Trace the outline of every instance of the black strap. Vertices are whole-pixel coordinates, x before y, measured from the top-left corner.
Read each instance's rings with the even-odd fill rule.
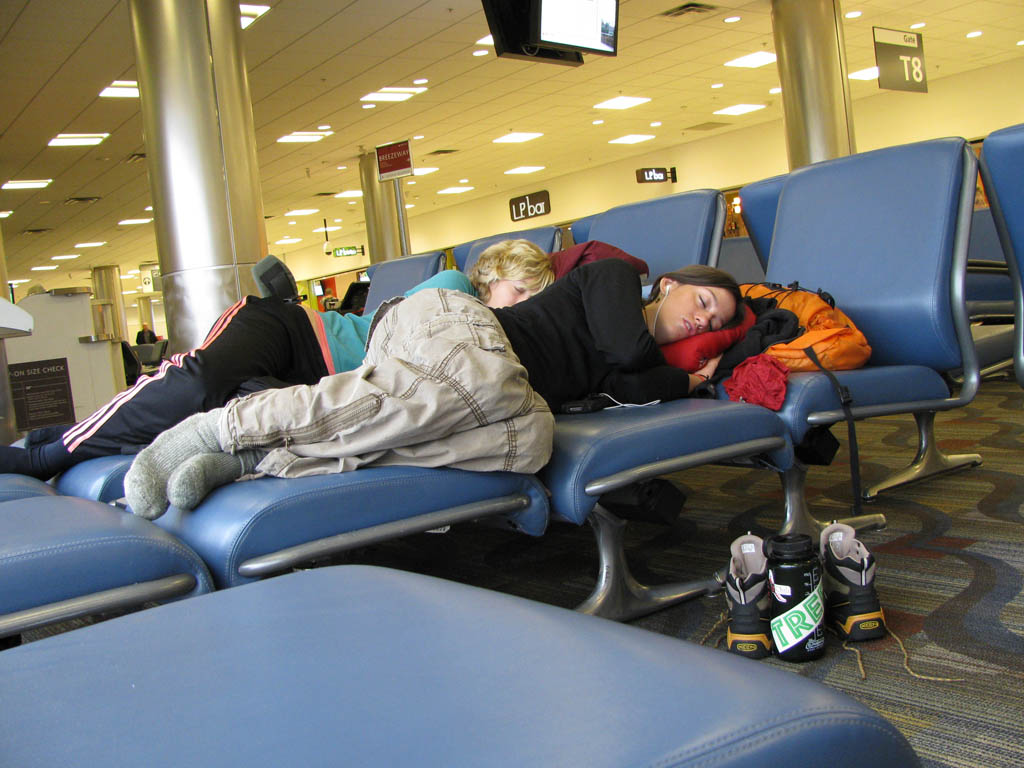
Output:
[[[859,467],[859,452],[856,438],[854,417],[850,408],[852,397],[848,388],[842,385],[834,374],[821,364],[813,347],[809,346],[803,350],[812,361],[829,379],[839,398],[848,428],[851,480],[853,499],[853,509],[854,515],[862,515],[861,498],[861,485]]]

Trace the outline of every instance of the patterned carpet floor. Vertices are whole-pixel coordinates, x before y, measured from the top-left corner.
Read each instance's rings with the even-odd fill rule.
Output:
[[[901,639],[909,658],[909,672],[899,642],[891,636],[845,649],[839,638],[830,635],[824,659],[797,665],[773,659],[762,661],[844,691],[884,715],[906,735],[925,766],[995,768],[1024,766],[1024,447],[1024,391],[1009,381],[986,381],[972,406],[936,417],[937,444],[946,453],[980,453],[984,464],[883,493],[864,510],[886,514],[887,528],[860,535],[878,559],[877,587],[890,629]],[[367,562],[415,570],[570,608],[585,599],[595,581],[595,549],[589,529],[556,524],[539,540],[469,524],[442,535],[423,535],[370,548],[344,558],[349,562]],[[746,531],[769,536],[781,522],[782,490],[775,474],[762,470],[703,466],[669,478],[688,496],[683,512],[672,527],[634,522],[627,527],[627,554],[636,578],[648,584],[704,577],[727,564],[729,542]],[[859,423],[857,430],[865,485],[877,481],[906,464],[917,450],[916,427],[912,417],[889,417]],[[721,594],[678,605],[632,622],[653,631],[713,646],[725,631],[720,621],[726,604]],[[844,444],[832,466],[810,468],[807,501],[820,520],[846,516],[850,510],[850,479],[844,427],[834,431]]]

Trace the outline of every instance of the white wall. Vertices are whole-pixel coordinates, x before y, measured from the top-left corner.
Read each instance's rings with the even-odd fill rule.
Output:
[[[434,212],[409,216],[411,249],[414,253],[449,247],[479,237],[506,231],[565,222],[624,203],[701,187],[728,188],[789,171],[784,129],[781,119],[747,127],[540,182],[525,182],[521,187]],[[1024,101],[1014,84],[1024,83],[1024,57],[997,65],[930,81],[928,94],[884,91],[853,101],[854,127],[857,149],[863,151],[942,136],[962,136],[969,139],[981,138],[997,128],[1024,122]],[[300,280],[365,266],[365,258],[339,259],[325,256],[318,246],[290,253],[285,260]],[[551,198],[551,214],[513,223],[507,207],[510,198],[546,188]],[[674,167],[678,170],[677,184],[637,184],[634,177],[637,167]],[[366,243],[365,232],[353,232],[345,237],[346,244]]]

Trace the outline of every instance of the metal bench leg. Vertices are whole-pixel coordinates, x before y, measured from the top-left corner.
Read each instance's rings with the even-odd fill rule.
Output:
[[[905,468],[882,481],[864,490],[863,499],[873,499],[881,492],[905,484],[922,480],[935,475],[964,468],[978,466],[983,462],[980,454],[968,454],[946,455],[939,450],[935,442],[934,427],[935,411],[914,414],[918,429],[918,449],[914,460]]]
[[[682,601],[716,593],[721,589],[725,578],[725,568],[709,579],[649,587],[639,583],[630,572],[624,553],[623,534],[626,523],[598,504],[588,519],[595,535],[599,559],[598,581],[591,595],[575,609],[580,612],[620,621],[636,618]]]
[[[783,534],[796,533],[804,533],[810,535],[815,542],[820,532],[833,521],[822,522],[811,515],[806,503],[806,483],[807,467],[797,461],[793,467],[779,473],[785,495],[785,518],[779,532]],[[841,519],[837,521],[851,526],[856,530],[879,530],[887,525],[883,514],[865,514]]]

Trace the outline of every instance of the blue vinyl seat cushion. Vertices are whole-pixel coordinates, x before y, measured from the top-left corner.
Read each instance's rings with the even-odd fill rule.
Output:
[[[45,482],[28,476],[17,474],[0,474],[0,503],[14,500],[39,496],[52,496],[58,493],[54,487]]]
[[[150,522],[99,502],[64,496],[39,496],[0,503],[0,615],[136,583],[182,574],[192,574],[197,582],[192,595],[210,591],[212,583],[204,564],[188,547]]]
[[[876,768],[912,768],[919,762],[904,738],[885,719],[850,698],[815,681],[666,636],[518,598],[419,575],[372,567],[343,566],[305,571],[141,612],[0,653],[0,744],[9,765],[200,766],[608,766],[720,766],[828,765],[832,768],[862,768],[867,755]]]
[[[599,498],[586,492],[586,485],[596,480],[643,465],[732,446],[743,441],[761,438],[783,438],[787,430],[775,413],[759,406],[695,398],[686,398],[652,406],[606,410],[595,413],[556,417],[553,457],[539,475],[551,492],[551,512],[561,520],[583,524]],[[783,439],[783,445],[773,451],[773,462],[780,467],[788,467],[792,460],[789,444]]]
[[[547,527],[548,508],[545,490],[534,477],[509,473],[485,473],[460,470],[393,466],[364,468],[351,472],[292,479],[262,478],[229,484],[214,491],[191,513],[172,508],[155,522],[196,551],[207,563],[219,588],[234,586],[253,580],[239,574],[238,567],[249,559],[313,541],[466,504],[522,493],[530,500],[527,507],[508,516],[509,526],[531,535],[541,535]]]
[[[124,496],[123,485],[124,478],[134,459],[135,454],[125,454],[100,457],[79,463],[59,475],[55,481],[55,488],[60,494],[106,502],[116,501]]]

